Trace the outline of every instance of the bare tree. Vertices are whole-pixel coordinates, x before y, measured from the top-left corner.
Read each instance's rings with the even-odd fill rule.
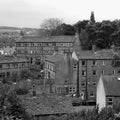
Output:
[[[45,19],[41,25],[40,24],[41,29],[50,30],[54,30],[63,23],[61,19],[55,18],[48,18],[50,19]]]

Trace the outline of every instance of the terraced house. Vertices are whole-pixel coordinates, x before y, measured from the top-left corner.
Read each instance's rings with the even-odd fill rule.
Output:
[[[76,61],[72,59],[71,55],[65,54],[57,53],[53,55],[46,58],[45,63],[45,76],[48,81],[51,81],[52,79],[53,84],[52,88],[53,92],[60,94],[67,94],[71,93],[70,94],[75,92],[76,90],[76,78],[77,72],[76,65]]]
[[[75,38],[74,36],[54,36],[46,37],[30,36],[25,36],[23,37],[17,41],[16,42],[16,48],[17,56],[21,57],[25,57],[29,59],[31,63],[34,63],[40,61],[38,60],[46,57],[44,56],[52,55],[56,50],[59,51],[66,53],[67,52],[72,52],[73,48],[73,46]]]
[[[4,55],[0,56],[0,80],[4,79],[5,78],[9,79],[11,77],[15,76],[19,76],[22,71],[27,70],[28,70],[29,65],[29,61],[25,59],[21,58],[17,58],[12,56],[2,56]]]
[[[96,95],[96,86],[101,75],[101,74],[106,75],[114,75],[119,76],[120,74],[120,67],[119,54],[112,49],[105,49],[107,50],[91,51],[82,51],[78,53],[77,52],[77,56],[79,60],[79,81],[80,91],[85,94],[85,99],[88,100],[95,101]]]

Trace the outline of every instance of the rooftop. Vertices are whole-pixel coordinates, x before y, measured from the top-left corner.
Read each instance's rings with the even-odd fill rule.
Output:
[[[120,77],[111,75],[103,75],[102,78],[105,90],[107,96],[119,96],[120,98],[120,80],[119,79]]]
[[[95,51],[97,52],[89,51],[81,51],[77,53],[77,57],[80,59],[112,59],[115,54],[111,49],[102,49],[104,50]]]
[[[50,115],[55,114],[63,114],[72,112],[74,110],[72,105],[70,101],[66,98],[60,97],[53,95],[49,95],[43,94],[45,95],[40,95],[34,98],[32,97],[25,97],[24,96],[23,101],[26,107],[27,112],[28,112],[34,115],[48,115],[52,114]]]
[[[0,63],[6,63],[19,62],[27,62],[28,60],[27,59],[19,58],[13,56],[7,55],[0,55]]]
[[[16,44],[18,42],[74,42],[75,38],[74,36],[52,36],[46,37],[32,36],[25,36],[23,37],[17,41],[16,40]]]
[[[46,60],[47,61],[54,63],[60,61],[65,58],[65,54],[64,56],[62,53],[56,53],[52,55],[47,57]]]

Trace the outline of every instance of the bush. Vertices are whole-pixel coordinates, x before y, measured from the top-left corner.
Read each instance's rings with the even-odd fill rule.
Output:
[[[18,88],[15,90],[17,95],[24,95],[29,93],[29,90],[25,88]]]

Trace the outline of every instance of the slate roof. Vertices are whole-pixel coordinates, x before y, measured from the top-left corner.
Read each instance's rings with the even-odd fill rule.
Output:
[[[54,36],[46,37],[32,36],[25,36],[23,37],[17,41],[16,40],[16,44],[18,42],[74,42],[75,38],[74,36]]]
[[[102,49],[104,50],[95,51],[97,52],[89,51],[80,51],[76,53],[78,58],[81,59],[112,59],[114,55],[114,52],[110,49]]]
[[[28,62],[28,60],[27,59],[19,58],[11,56],[4,55],[0,55],[0,63],[6,63],[19,62]]]
[[[116,96],[119,96],[120,98],[120,80],[117,79],[120,78],[120,77],[111,75],[104,75],[103,77],[102,75],[103,84],[105,89],[106,95],[107,96],[114,96],[112,97]]]
[[[28,97],[24,98],[23,101],[26,108],[26,111],[34,115],[48,115],[59,114],[63,114],[73,112],[73,110],[74,110],[72,105],[70,101],[69,103],[69,100],[64,98],[56,97],[58,96],[48,95],[41,95],[39,96],[35,97],[37,98]]]
[[[47,57],[46,60],[47,61],[54,63],[60,61],[65,58],[65,55],[58,53],[56,53],[52,55]]]

